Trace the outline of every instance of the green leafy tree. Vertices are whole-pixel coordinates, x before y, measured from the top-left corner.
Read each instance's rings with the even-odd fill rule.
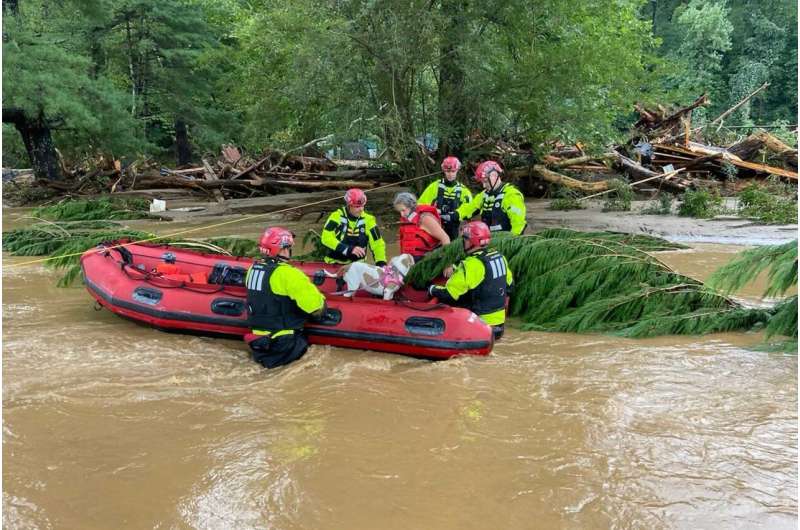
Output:
[[[680,6],[681,11],[676,20],[679,27],[683,30],[684,36],[678,50],[679,56],[686,61],[690,74],[685,79],[686,88],[694,93],[706,91],[714,93],[721,87],[721,75],[724,55],[732,46],[731,37],[734,28],[728,18],[728,10],[724,2],[709,2],[701,0],[692,0],[687,7]]]
[[[55,147],[58,140],[64,140],[74,145],[79,142],[113,150],[136,149],[140,145],[130,133],[126,133],[126,126],[131,123],[119,109],[120,94],[106,77],[90,75],[90,62],[84,53],[86,44],[71,26],[73,19],[91,16],[91,12],[82,10],[89,5],[53,4],[46,2],[27,1],[6,10],[3,25],[3,72],[5,80],[3,94],[3,122],[13,125],[21,137],[31,164],[38,178],[58,179],[62,177]]]
[[[722,113],[768,80],[770,88],[758,94],[725,121],[738,126],[747,125],[772,124],[781,121],[795,124],[797,111],[797,3],[793,0],[728,0],[724,2],[703,2],[680,0],[651,0],[641,8],[640,16],[653,20],[653,35],[662,41],[658,53],[678,69],[658,82],[666,89],[675,89],[676,100],[688,101],[705,91],[711,96],[712,104],[707,111],[697,111],[697,115]],[[748,132],[739,128],[737,132]]]
[[[191,158],[190,132],[195,130],[203,132],[195,135],[199,148],[206,148],[230,138],[233,121],[226,104],[218,95],[219,79],[224,73],[221,53],[227,47],[218,40],[212,26],[207,23],[203,5],[187,1],[162,2],[154,0],[114,0],[101,26],[94,31],[96,49],[94,54],[103,58],[103,66],[114,78],[118,86],[129,94],[127,109],[139,125],[139,134],[165,151],[175,149],[177,164],[188,164]]]

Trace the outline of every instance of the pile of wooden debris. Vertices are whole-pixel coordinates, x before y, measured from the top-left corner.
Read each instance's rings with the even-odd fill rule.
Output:
[[[391,182],[400,178],[397,170],[369,167],[368,161],[356,160],[333,160],[320,156],[308,156],[268,149],[255,159],[243,155],[237,147],[225,144],[217,157],[202,157],[202,165],[171,169],[149,159],[140,159],[126,165],[117,160],[100,156],[86,160],[72,168],[61,168],[66,179],[59,181],[34,181],[27,172],[20,173],[4,171],[11,186],[37,186],[60,196],[85,196],[107,194],[167,199],[194,197],[222,201],[226,199],[276,194],[291,191],[343,190],[352,187],[372,188],[384,182]]]
[[[736,193],[756,180],[773,176],[790,183],[797,185],[797,151],[766,131],[760,130],[728,146],[709,145],[703,141],[703,132],[722,124],[723,120],[740,106],[744,100],[715,119],[701,127],[692,128],[692,110],[710,103],[704,94],[688,106],[671,111],[659,106],[654,109],[639,105],[635,107],[640,116],[629,141],[598,155],[587,154],[582,145],[566,146],[555,142],[539,164],[525,165],[509,170],[511,175],[520,179],[537,179],[588,193],[594,193],[609,190],[609,181],[613,176],[626,175],[634,187],[640,189],[649,188],[681,193],[690,188],[717,188],[722,192]]]
[[[566,187],[585,194],[597,194],[612,189],[624,176],[637,191],[658,190],[680,193],[692,188],[717,188],[720,192],[735,193],[756,180],[772,176],[797,185],[797,151],[766,131],[760,130],[727,146],[714,146],[703,136],[722,126],[725,120],[752,97],[766,88],[766,84],[713,120],[693,129],[691,112],[710,103],[705,94],[687,106],[675,109],[634,105],[639,117],[627,142],[599,151],[586,149],[582,144],[568,145],[555,141],[536,148],[529,143],[485,137],[475,131],[466,139],[464,172],[470,174],[479,162],[490,158],[501,162],[507,170],[506,177],[518,182],[526,195],[541,196],[547,192],[551,184]],[[29,171],[4,170],[4,192],[26,189],[33,201],[40,199],[43,191],[57,196],[124,195],[163,199],[192,198],[222,202],[227,199],[271,195],[293,191],[343,190],[352,187],[368,189],[414,176],[403,175],[402,160],[395,164],[370,160],[334,160],[327,158],[317,146],[324,137],[285,152],[268,149],[256,157],[246,156],[236,146],[224,145],[217,156],[204,156],[198,166],[169,169],[152,160],[140,159],[126,165],[115,159],[101,156],[86,160],[70,169],[62,163],[62,173],[67,177],[60,181],[34,181]],[[411,171],[435,173],[444,154],[422,148],[426,167],[417,167]]]

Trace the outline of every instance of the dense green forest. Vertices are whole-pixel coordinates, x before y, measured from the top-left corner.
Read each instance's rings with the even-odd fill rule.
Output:
[[[490,0],[294,0],[62,0],[3,0],[3,166],[31,167],[31,153],[38,175],[58,176],[55,148],[69,161],[102,151],[125,161],[143,155],[174,164],[186,164],[227,141],[258,153],[264,146],[291,147],[331,134],[336,139],[374,138],[396,159],[418,156],[413,139],[429,132],[440,139],[440,153],[463,154],[464,140],[472,133],[536,142],[551,138],[601,146],[625,134],[633,120],[633,103],[685,104],[707,91],[713,104],[695,112],[695,123],[716,115],[765,82],[771,85],[725,121],[742,132],[755,125],[797,126],[797,6],[795,0]]]

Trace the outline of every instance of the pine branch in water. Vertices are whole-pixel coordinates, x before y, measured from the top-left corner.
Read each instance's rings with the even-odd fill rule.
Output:
[[[797,283],[798,244],[796,240],[785,244],[759,247],[745,251],[740,256],[716,271],[709,280],[709,285],[725,292],[736,291],[753,281],[766,270],[768,284],[763,296],[772,297],[783,295]],[[798,304],[796,295],[781,302],[771,310],[766,329],[767,338],[778,335],[790,338],[780,347],[787,351],[797,351],[792,349],[797,342],[798,332]]]
[[[251,239],[247,239],[235,237],[223,237],[219,238],[213,238],[208,240],[208,243],[219,247],[229,252],[235,256],[242,256],[257,257],[260,255],[257,242]]]
[[[776,306],[766,328],[767,338],[771,337],[775,335],[780,335],[792,338],[797,339],[798,335],[798,296],[796,295],[785,300]]]
[[[768,286],[763,296],[771,297],[783,294],[790,288],[797,284],[797,274],[798,240],[781,245],[763,246],[745,251],[740,256],[716,271],[707,282],[710,287],[727,292],[737,291],[754,280],[763,271],[768,270]]]
[[[32,213],[33,216],[56,221],[71,221],[79,220],[83,221],[119,219],[136,219],[148,217],[148,201],[141,199],[100,198],[85,200],[67,200],[57,204],[34,209]]]
[[[770,311],[745,309],[726,297],[708,289],[696,280],[678,274],[653,256],[651,252],[685,247],[655,237],[604,232],[583,233],[564,229],[551,229],[532,236],[514,236],[500,234],[493,237],[493,246],[506,256],[514,277],[514,288],[509,307],[510,314],[521,319],[524,329],[570,332],[608,332],[633,337],[642,337],[667,334],[697,334],[748,328],[768,320]],[[448,247],[437,251],[415,265],[408,277],[417,286],[423,287],[440,274],[446,265],[464,258],[461,242],[457,240]]]

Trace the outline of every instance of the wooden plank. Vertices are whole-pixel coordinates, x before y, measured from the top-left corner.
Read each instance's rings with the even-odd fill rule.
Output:
[[[798,180],[798,173],[790,170],[741,160],[737,157],[733,158],[724,157],[726,161],[736,166],[752,170],[759,172],[772,174],[796,181]],[[697,152],[692,151],[675,146],[663,144],[657,144],[658,149],[664,149],[696,156]],[[714,151],[708,150],[709,154],[719,151]]]
[[[783,177],[794,181],[798,181],[798,173],[796,172],[785,169],[747,161],[738,160],[730,160],[729,162],[735,166],[750,169],[759,172],[767,173]]]

